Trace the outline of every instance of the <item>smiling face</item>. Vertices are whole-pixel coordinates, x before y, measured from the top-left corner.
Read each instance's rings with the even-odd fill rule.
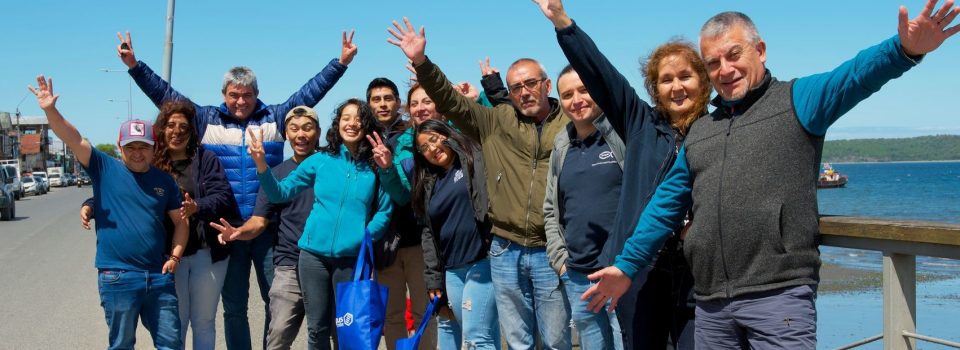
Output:
[[[428,119],[441,120],[443,116],[437,112],[435,105],[423,88],[417,88],[410,93],[410,97],[408,99],[408,108],[410,115],[410,119],[415,126]]]
[[[696,99],[700,94],[701,85],[706,82],[701,82],[698,75],[689,61],[679,55],[672,55],[661,60],[657,69],[659,74],[656,81],[657,103],[665,108],[671,117],[681,116],[696,108]]]
[[[373,110],[378,121],[386,127],[390,126],[398,116],[398,112],[400,107],[400,102],[395,91],[388,87],[382,86],[370,89],[368,103]]]
[[[572,70],[558,78],[558,87],[561,106],[566,114],[575,122],[591,122],[601,114],[601,110],[594,102],[592,98],[576,72]]]
[[[765,44],[761,39],[755,43],[750,40],[747,29],[741,24],[735,24],[729,30],[715,37],[701,37],[700,46],[704,61],[713,86],[722,99],[728,101],[735,101],[743,98],[749,90],[759,85],[763,80],[765,73]]]
[[[351,148],[357,146],[365,135],[362,126],[361,118],[359,114],[359,109],[357,105],[353,104],[348,104],[343,108],[339,118],[338,129],[341,138],[344,144]]]
[[[257,102],[257,93],[253,87],[233,84],[229,84],[223,92],[225,105],[226,105],[231,115],[240,120],[244,120],[250,116],[253,112]]]
[[[187,119],[182,113],[174,113],[168,117],[164,129],[163,135],[167,148],[171,154],[185,154],[191,138],[193,136],[193,132]]]
[[[317,150],[317,146],[319,142],[320,131],[316,122],[311,117],[303,116],[301,117],[292,117],[286,121],[286,133],[291,147],[294,152],[294,157],[300,161],[311,155]]]
[[[522,115],[533,118],[544,118],[550,113],[550,106],[548,97],[551,86],[551,81],[545,78],[544,72],[541,69],[540,65],[530,61],[523,61],[514,65],[509,71],[506,79],[509,90],[509,96],[514,105],[520,110]]]
[[[418,152],[432,165],[448,169],[452,166],[455,155],[452,149],[444,142],[447,138],[439,133],[428,131],[417,134],[416,143]]]
[[[135,141],[120,147],[121,158],[128,169],[134,172],[142,173],[148,171],[154,159],[154,151],[153,146],[143,142]]]

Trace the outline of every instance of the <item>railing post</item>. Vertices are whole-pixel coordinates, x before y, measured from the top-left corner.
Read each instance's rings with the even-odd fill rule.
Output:
[[[916,340],[904,336],[903,331],[916,332],[916,257],[912,255],[893,253],[885,251],[883,257],[883,326],[883,341],[885,350],[897,350],[916,349]]]

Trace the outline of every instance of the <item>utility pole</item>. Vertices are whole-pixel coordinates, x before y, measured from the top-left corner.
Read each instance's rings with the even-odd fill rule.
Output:
[[[166,20],[166,31],[164,48],[163,71],[163,79],[170,83],[171,83],[172,66],[173,39],[174,12],[175,6],[175,0],[168,0]]]

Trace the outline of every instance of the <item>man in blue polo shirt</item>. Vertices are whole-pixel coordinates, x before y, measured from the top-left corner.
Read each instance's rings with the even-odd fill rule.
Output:
[[[172,177],[152,166],[154,137],[151,123],[140,120],[130,120],[120,125],[119,144],[122,163],[92,147],[62,115],[55,106],[58,96],[53,94],[51,81],[40,75],[37,79],[38,88],[28,88],[35,94],[52,130],[74,153],[92,179],[97,238],[95,265],[99,272],[99,292],[109,331],[109,349],[126,349],[134,347],[137,321],[141,320],[153,337],[155,347],[159,349],[181,349],[180,325],[173,273],[184,251],[189,228],[180,217],[181,198],[178,186]],[[162,223],[166,214],[175,224],[172,250],[166,248],[166,231]]]
[[[270,301],[269,305],[270,319],[266,341],[266,349],[290,349],[297,335],[305,315],[305,311],[299,283],[297,265],[300,251],[298,244],[314,201],[313,188],[307,188],[291,202],[277,204],[271,203],[263,192],[259,193],[253,215],[241,227],[234,227],[223,218],[219,224],[210,224],[221,232],[221,239],[223,243],[236,240],[250,240],[259,236],[267,226],[279,221],[278,239],[275,244],[273,257],[274,267],[273,279],[269,292]],[[303,161],[317,151],[319,143],[320,129],[316,112],[311,108],[299,105],[288,112],[285,118],[285,132],[294,155],[271,170],[278,179],[283,179]]]

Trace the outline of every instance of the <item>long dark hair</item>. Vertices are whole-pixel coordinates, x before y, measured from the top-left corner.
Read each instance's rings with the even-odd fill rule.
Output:
[[[422,217],[426,217],[427,211],[425,200],[427,189],[432,189],[439,175],[447,171],[441,167],[429,163],[416,146],[417,137],[422,133],[433,132],[445,136],[444,144],[454,149],[454,156],[460,158],[461,154],[457,150],[461,151],[463,159],[459,159],[461,166],[472,175],[472,166],[474,159],[474,151],[477,147],[476,143],[466,137],[452,127],[441,121],[430,119],[417,125],[414,135],[414,171],[412,183],[413,190],[411,194],[411,205],[414,212]]]
[[[155,139],[154,154],[154,166],[163,171],[175,177],[179,177],[173,170],[172,160],[169,151],[166,139],[166,126],[171,116],[178,113],[183,115],[187,121],[188,129],[186,133],[189,139],[187,143],[186,152],[188,159],[192,159],[197,151],[198,145],[196,131],[196,127],[194,123],[196,112],[194,105],[191,102],[182,100],[172,100],[166,102],[161,106],[160,111],[154,123],[154,128],[159,128],[160,131]]]
[[[350,105],[354,105],[357,107],[362,129],[365,135],[372,135],[376,132],[383,136],[383,127],[375,117],[373,112],[368,104],[356,98],[351,98],[342,103],[336,108],[334,117],[328,130],[326,136],[327,146],[321,147],[320,151],[327,153],[335,157],[339,157],[340,153],[340,149],[343,144],[343,139],[340,134],[340,129],[339,125],[342,114],[345,108]],[[351,154],[355,160],[362,160],[372,167],[375,166],[372,155],[372,146],[362,137],[358,145],[356,154]]]

